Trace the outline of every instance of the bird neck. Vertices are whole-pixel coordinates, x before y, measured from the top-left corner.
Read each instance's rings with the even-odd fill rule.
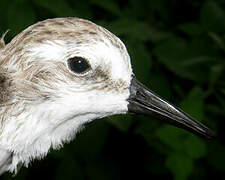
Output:
[[[84,114],[69,116],[71,115],[65,116],[62,110],[62,105],[57,107],[57,105],[52,106],[52,105],[48,103],[44,104],[39,105],[34,105],[24,106],[25,109],[17,107],[19,112],[13,112],[7,113],[8,117],[4,122],[3,128],[0,134],[0,150],[2,146],[6,150],[13,153],[13,161],[17,164],[22,163],[27,165],[31,159],[37,158],[39,159],[45,156],[51,148],[58,149],[63,146],[63,143],[71,141],[75,137],[76,133],[80,131],[85,123],[92,120],[96,118],[97,114]]]

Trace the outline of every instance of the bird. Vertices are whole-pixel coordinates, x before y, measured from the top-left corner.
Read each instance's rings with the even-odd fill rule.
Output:
[[[30,26],[13,38],[7,45],[4,41],[5,32],[0,41],[0,174],[10,171],[9,172],[16,174],[22,166],[28,167],[29,163],[34,159],[40,159],[46,156],[50,149],[58,149],[62,147],[64,143],[72,141],[75,137],[76,133],[80,132],[88,122],[105,117],[117,114],[142,114],[152,116],[168,123],[187,130],[198,135],[209,139],[215,137],[215,133],[183,111],[162,98],[138,81],[132,70],[131,59],[123,42],[115,35],[106,29],[88,20],[74,17],[59,18],[47,19]]]

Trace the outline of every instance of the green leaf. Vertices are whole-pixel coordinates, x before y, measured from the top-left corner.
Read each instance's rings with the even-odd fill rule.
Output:
[[[205,82],[207,81],[208,73],[208,68],[209,64],[212,60],[212,58],[205,54],[199,54],[198,49],[199,45],[198,47],[194,46],[183,39],[177,38],[172,38],[174,39],[169,39],[163,42],[156,46],[155,50],[154,48],[154,53],[159,61],[164,64],[167,68],[176,74],[180,77],[189,79],[194,81]]]
[[[207,112],[214,115],[215,116],[225,116],[225,101],[224,104],[223,108],[222,108],[216,104],[206,104],[205,106],[206,112]],[[214,124],[217,122],[215,121],[209,121]],[[225,96],[225,93],[224,94]]]
[[[201,121],[203,120],[203,111],[204,97],[204,93],[200,87],[196,86],[191,90],[186,98],[182,101],[181,106],[183,110],[192,116]]]
[[[221,64],[216,64],[212,66],[211,66],[210,70],[209,83],[209,89],[212,90],[217,87],[214,86],[216,86],[216,82],[220,79],[218,78],[221,77],[225,69],[225,66]]]
[[[47,0],[49,1],[43,0],[33,0],[34,3],[39,6],[43,8],[45,8],[49,11],[53,13],[55,15],[60,17],[61,16],[76,16],[75,12],[73,10],[69,5],[69,4],[65,3],[67,2],[63,0]]]
[[[166,167],[172,172],[174,179],[175,180],[184,180],[188,179],[193,169],[193,160],[187,156],[183,155],[185,154],[178,153],[174,153],[174,154],[169,155],[166,161]]]
[[[90,20],[92,19],[94,15],[93,15],[94,13],[91,6],[90,5],[90,4],[85,1],[69,1],[70,5],[70,7],[74,8],[73,9],[74,15],[72,16],[79,17],[86,19],[90,19]]]
[[[203,31],[202,27],[198,24],[196,23],[192,23],[193,22],[189,23],[184,23],[179,25],[178,28],[180,30],[188,35],[192,37],[195,37],[201,35]]]
[[[221,89],[221,91],[225,96],[225,89]],[[224,104],[225,104],[225,103],[224,102]]]
[[[108,127],[107,123],[100,122],[100,120],[95,120],[95,122],[91,123],[89,123],[83,131],[76,137],[76,141],[72,142],[74,143],[74,149],[73,151],[88,161],[88,159],[94,159],[101,151],[105,143],[105,141],[107,137],[108,131]]]
[[[121,13],[120,9],[118,5],[118,4],[111,0],[104,1],[100,0],[91,0],[90,3],[93,4],[94,4],[106,10],[107,11],[116,15],[120,15]]]
[[[217,34],[212,32],[210,32],[209,35],[209,37],[213,40],[215,44],[217,44],[218,47],[225,52],[225,44],[224,39]]]
[[[33,9],[31,5],[26,3],[21,3],[16,1],[12,1],[6,15],[7,19],[8,27],[6,28],[10,29],[10,34],[12,31],[13,35],[14,35],[21,31],[30,25],[31,25],[36,22],[36,17]]]
[[[171,98],[171,90],[169,81],[165,74],[162,72],[152,70],[154,71],[150,73],[148,83],[147,83],[151,90],[165,99],[170,100]]]
[[[201,139],[194,135],[190,136],[188,136],[188,137],[184,142],[184,146],[186,154],[191,158],[196,159],[198,159],[204,157],[206,154],[206,146],[205,142]]]
[[[208,161],[209,163],[214,169],[222,171],[225,171],[225,164],[224,166],[225,158],[225,147],[220,144],[214,143],[213,146],[211,146],[210,150],[212,151],[208,154],[207,158],[208,156]]]
[[[213,1],[206,1],[203,6],[201,10],[200,19],[201,23],[206,30],[209,31],[219,32],[223,33],[225,30],[225,25],[224,21],[225,13],[224,9],[217,3],[219,2]]]
[[[186,138],[187,134],[188,133],[181,129],[171,126],[167,125],[165,125],[156,130],[156,134],[160,141],[167,145],[172,151],[182,151],[184,149],[184,145],[183,143]]]
[[[105,24],[108,28],[116,34],[122,36],[126,36],[130,39],[142,41],[149,41],[156,42],[161,41],[168,38],[172,36],[172,33],[165,31],[160,30],[154,27],[155,26],[150,26],[145,22],[135,20],[135,19],[122,18],[110,23],[111,24],[105,23]]]
[[[62,161],[59,165],[55,174],[55,180],[72,179],[80,180],[84,179],[84,174],[81,172],[83,172],[82,168],[76,160],[70,157],[64,157],[63,159],[62,157]]]
[[[1,22],[0,25],[0,31],[1,29],[0,33],[4,33],[1,31],[6,31],[7,29],[7,27],[5,27],[7,23],[7,19],[6,17],[8,10],[9,12],[9,8],[11,4],[12,3],[8,3],[10,2],[6,0],[1,0],[0,3],[0,13],[1,11],[0,22]]]
[[[224,94],[221,95],[221,94],[216,94],[215,96],[218,101],[219,102],[221,107],[220,108],[224,110],[225,110],[225,100],[224,95],[225,93],[223,92],[225,92],[224,89],[221,89],[221,92],[224,93]]]
[[[120,131],[127,132],[133,123],[132,117],[128,115],[124,116],[125,115],[118,115],[116,116],[112,116],[105,118],[107,121],[108,122],[120,130]]]
[[[128,41],[127,46],[130,53],[130,55],[132,58],[131,62],[132,62],[133,67],[133,71],[138,79],[142,82],[145,83],[145,82],[149,82],[149,80],[148,78],[150,73],[149,70],[151,66],[152,62],[151,54],[150,53],[144,45],[143,43],[138,43],[134,41]]]
[[[133,115],[133,119],[134,119],[138,122],[135,129],[135,133],[139,134],[144,137],[146,141],[150,144],[152,143],[152,139],[155,135],[154,136],[155,132],[160,125],[160,122],[151,117],[148,117],[140,115]]]
[[[111,180],[120,179],[119,173],[119,169],[118,168],[111,160],[107,159],[103,159],[100,157],[95,161],[87,162],[86,173],[86,178],[84,179],[97,180]]]

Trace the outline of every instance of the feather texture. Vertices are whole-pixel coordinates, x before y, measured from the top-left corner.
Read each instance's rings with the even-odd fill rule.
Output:
[[[12,162],[12,153],[10,153],[10,152],[6,150],[0,149],[0,175],[9,170],[9,168]]]
[[[49,152],[50,148],[57,149],[62,147],[63,143],[71,141],[75,136],[77,132],[81,130],[85,123],[89,122],[95,119],[115,114],[123,114],[127,112],[127,99],[129,96],[129,88],[132,72],[129,56],[125,46],[120,39],[105,29],[89,21],[77,18],[56,18],[39,22],[29,27],[12,39],[11,43],[5,44],[4,39],[4,34],[0,41],[0,151],[1,173],[8,171],[16,173],[20,165],[28,166],[30,160],[43,158]],[[80,56],[85,58],[91,66],[90,71],[84,75],[74,73],[68,67],[67,60],[76,56]]]

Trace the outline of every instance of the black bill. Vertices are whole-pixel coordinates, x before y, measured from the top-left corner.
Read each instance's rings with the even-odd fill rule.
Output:
[[[171,104],[154,93],[150,90],[148,89],[142,84],[133,76],[133,78],[131,82],[130,91],[130,96],[128,99],[129,104],[128,105],[128,112],[133,113],[151,115],[168,123],[173,125],[187,130],[195,134],[209,139],[215,137],[215,133],[205,126],[199,122],[197,121],[180,109]]]

